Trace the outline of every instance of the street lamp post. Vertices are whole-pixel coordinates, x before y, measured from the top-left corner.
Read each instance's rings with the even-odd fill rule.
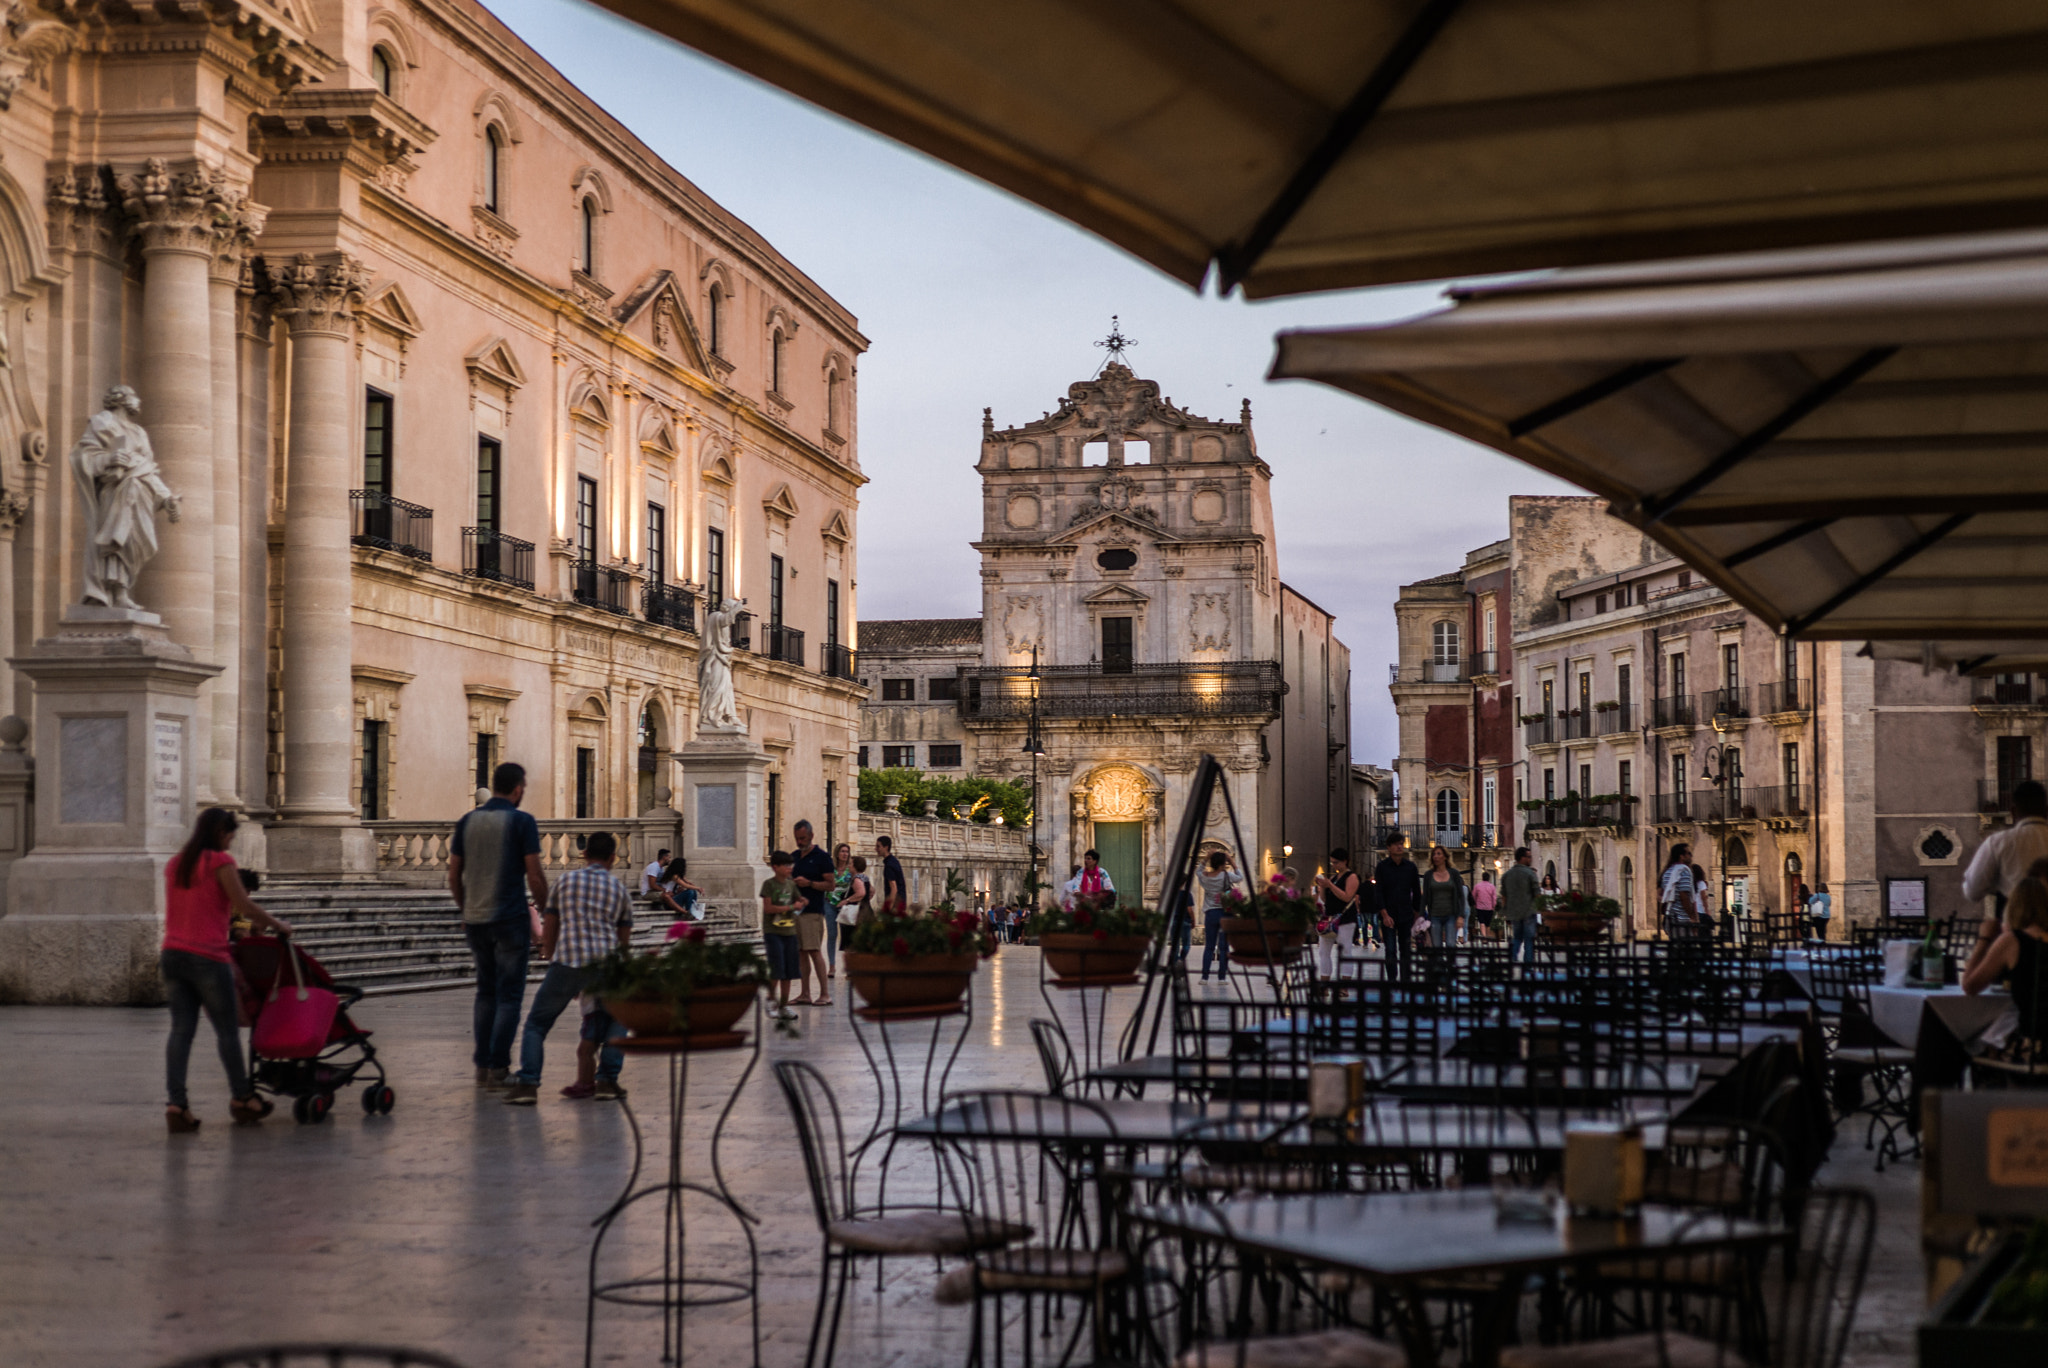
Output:
[[[1039,856],[1038,835],[1038,762],[1044,751],[1040,729],[1039,701],[1040,695],[1039,647],[1034,643],[1028,680],[1030,689],[1030,717],[1027,736],[1023,749],[1032,756],[1031,801],[1031,814],[1029,894],[1035,905],[1038,895],[1038,881],[1037,876]]]
[[[1702,782],[1713,784],[1719,792],[1719,837],[1720,873],[1723,889],[1722,914],[1727,926],[1727,939],[1733,942],[1735,931],[1730,910],[1729,893],[1731,885],[1728,874],[1728,843],[1731,824],[1731,793],[1739,800],[1743,775],[1739,750],[1725,744],[1713,744],[1706,749],[1701,776]],[[1722,716],[1717,714],[1715,719],[1716,731],[1722,730]]]

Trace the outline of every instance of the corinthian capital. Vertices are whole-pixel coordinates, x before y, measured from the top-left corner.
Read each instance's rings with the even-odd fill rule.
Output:
[[[309,253],[300,253],[288,264],[270,266],[272,312],[295,333],[322,332],[353,334],[357,312],[363,304],[368,275],[361,262],[340,253],[319,260]]]
[[[231,239],[239,232],[248,207],[245,188],[226,180],[218,169],[201,163],[188,170],[172,173],[162,158],[150,158],[140,171],[117,178],[123,207],[131,219],[131,232],[141,238],[144,252],[179,252],[213,257],[224,239]]]

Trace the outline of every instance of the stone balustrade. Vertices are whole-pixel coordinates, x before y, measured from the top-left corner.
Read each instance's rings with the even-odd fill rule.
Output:
[[[943,895],[946,869],[958,869],[974,890],[977,906],[1017,895],[1030,868],[1029,833],[1022,829],[896,813],[863,811],[856,813],[850,843],[874,865],[876,838],[888,835],[895,854],[905,867],[910,902],[915,905],[934,900]],[[870,869],[879,879],[879,867]]]
[[[621,851],[614,869],[624,883],[638,892],[638,871],[654,858],[658,849],[680,850],[680,816],[672,813],[634,818],[540,820],[542,868],[551,873],[565,872],[582,864],[582,840],[597,831],[610,831],[620,841]],[[417,887],[445,885],[455,823],[389,820],[366,822],[376,841],[378,877],[384,882]],[[758,925],[758,909],[754,908],[750,925]]]

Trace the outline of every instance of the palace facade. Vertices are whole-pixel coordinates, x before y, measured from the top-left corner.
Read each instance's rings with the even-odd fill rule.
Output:
[[[0,33],[0,336],[0,645],[3,658],[52,633],[79,592],[81,515],[62,456],[113,383],[133,385],[159,462],[184,507],[137,592],[181,644],[222,671],[203,688],[192,744],[196,797],[259,817],[249,857],[289,875],[367,877],[377,870],[388,827],[453,820],[503,759],[528,767],[528,807],[544,820],[619,818],[665,807],[680,781],[674,751],[694,732],[696,629],[705,597],[747,600],[736,683],[752,740],[768,751],[774,839],[799,814],[846,833],[861,690],[853,670],[858,442],[855,363],[867,344],[850,312],[468,0],[210,0],[174,7],[9,3]],[[30,684],[10,673],[8,712],[31,716]]]

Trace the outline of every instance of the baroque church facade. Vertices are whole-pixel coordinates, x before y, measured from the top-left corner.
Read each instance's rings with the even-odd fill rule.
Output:
[[[681,789],[676,751],[694,730],[698,629],[706,596],[747,600],[736,686],[752,740],[770,755],[771,816],[846,826],[861,689],[852,662],[859,448],[854,364],[867,345],[852,314],[755,232],[692,185],[472,0],[211,0],[168,6],[6,0],[0,27],[0,660],[54,634],[79,592],[84,519],[63,455],[114,384],[133,386],[164,477],[183,504],[136,591],[177,643],[220,672],[202,686],[188,747],[194,798],[245,812],[245,860],[290,875],[369,878],[390,860],[397,828],[447,823],[471,806],[493,764],[516,759],[530,772],[526,806],[546,823],[636,816]],[[34,685],[9,669],[2,712],[32,717]],[[0,870],[27,850],[27,824],[0,830]],[[32,763],[47,739],[30,733],[8,747]]]
[[[1043,873],[1060,883],[1093,847],[1127,896],[1156,900],[1197,761],[1207,751],[1223,764],[1249,856],[1265,875],[1291,864],[1306,874],[1348,839],[1349,655],[1326,612],[1282,582],[1270,489],[1273,472],[1256,450],[1248,402],[1236,421],[1214,421],[1180,408],[1115,358],[1039,420],[1001,429],[985,410],[979,462],[983,493],[981,638],[953,687],[968,771],[1029,782],[1036,718],[1037,834]],[[891,704],[929,704],[931,682],[887,694],[885,681],[929,673],[907,648],[900,663],[885,648],[890,639],[919,640],[915,623],[890,622],[882,655],[863,655],[863,672],[875,687],[862,728],[870,764],[897,758],[879,745],[900,732]],[[1204,814],[1206,839],[1226,843],[1230,834],[1221,803]]]

